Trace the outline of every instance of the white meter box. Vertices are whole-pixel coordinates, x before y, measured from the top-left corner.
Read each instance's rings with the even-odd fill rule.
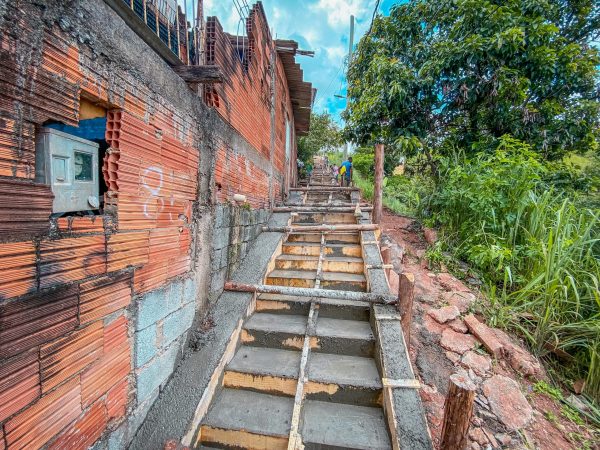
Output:
[[[50,185],[55,196],[53,206],[53,213],[94,210],[99,209],[98,154],[98,144],[51,128],[42,128],[36,138],[36,181]]]

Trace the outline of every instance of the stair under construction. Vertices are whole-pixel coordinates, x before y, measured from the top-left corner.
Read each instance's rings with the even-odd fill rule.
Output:
[[[356,208],[359,203],[357,190],[334,187],[326,170],[317,168],[308,186],[293,192],[287,205],[281,209],[291,212],[285,235],[272,258],[262,285],[245,288],[255,292],[250,313],[244,322],[224,366],[210,404],[197,429],[194,440],[196,448],[297,449],[357,449],[432,448],[418,397],[418,383],[414,380],[400,328],[400,318],[394,307],[385,303],[394,301],[387,284],[375,233],[370,226],[369,214]],[[407,413],[415,415],[414,419],[403,417]]]

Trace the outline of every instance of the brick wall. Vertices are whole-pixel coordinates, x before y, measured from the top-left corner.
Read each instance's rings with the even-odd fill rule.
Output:
[[[295,167],[295,158],[286,158],[286,117],[290,123],[292,146],[295,141],[295,134],[291,100],[283,66],[271,37],[262,4],[258,2],[252,9],[246,23],[247,40],[238,39],[224,32],[217,18],[211,16],[207,21],[207,63],[221,66],[227,80],[224,84],[207,88],[206,99],[248,142],[253,148],[258,149],[267,164],[273,159],[274,177],[281,183],[291,167]],[[256,167],[248,168],[246,162],[237,157],[236,148],[220,147],[220,161],[232,161],[232,165],[221,175],[217,165],[217,181],[220,189],[219,201],[225,201],[231,191],[247,195],[254,204],[268,200],[270,189],[277,195],[277,200],[281,200],[282,189],[274,189],[275,182],[268,171],[263,169],[254,180],[248,180],[248,170],[257,173]],[[276,118],[273,124],[272,115]],[[272,141],[271,129],[274,137]]]
[[[235,58],[229,82],[219,92],[222,100],[216,115],[139,38],[103,1],[25,0],[0,4],[0,246],[0,449],[87,448],[100,439],[103,447],[124,448],[131,439],[186,349],[186,341],[195,317],[218,293],[267,219],[269,205],[280,199],[285,183],[285,118],[292,111],[282,68],[277,66],[276,105],[267,102],[261,80],[269,71],[268,53],[273,46],[261,7],[254,8],[250,24],[255,45],[247,73]],[[103,216],[50,219],[52,194],[50,187],[35,182],[35,130],[50,120],[77,127],[82,96],[108,110],[106,140],[110,146],[102,166],[107,189]],[[234,193],[246,194],[251,209],[226,205]],[[212,230],[201,227],[203,213],[215,214]],[[211,265],[204,264],[199,254],[207,247],[212,247]],[[231,56],[231,44],[222,42],[222,57]],[[212,275],[211,285],[197,284]],[[271,142],[271,126],[275,131],[275,142]],[[223,204],[214,210],[214,202]]]

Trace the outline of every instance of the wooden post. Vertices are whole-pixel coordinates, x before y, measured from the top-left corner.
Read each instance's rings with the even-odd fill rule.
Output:
[[[375,144],[375,173],[373,201],[373,222],[378,224],[381,222],[382,214],[383,179],[384,163],[384,144]]]
[[[405,339],[407,349],[410,349],[410,330],[412,319],[412,314],[414,295],[414,287],[415,281],[414,274],[410,273],[401,273],[399,276],[398,307],[401,317],[401,324]]]
[[[463,375],[453,374],[450,378],[448,392],[445,403],[445,409],[440,450],[461,450],[465,448],[467,444],[469,427],[473,412],[473,407],[476,391],[476,387],[472,381]]]

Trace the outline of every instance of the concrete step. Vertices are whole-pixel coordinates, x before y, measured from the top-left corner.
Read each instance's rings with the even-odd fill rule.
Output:
[[[354,257],[344,256],[340,257],[332,256],[326,256],[323,262],[323,270],[327,272],[340,272],[360,274],[364,274],[364,260],[360,257]]]
[[[375,339],[369,322],[350,320],[343,320],[335,318],[323,317],[319,317],[316,328],[317,340],[316,345],[310,345],[315,352],[371,357],[374,355]]]
[[[357,223],[353,213],[334,213],[312,212],[300,212],[295,216],[293,218],[293,225],[300,225],[328,224],[355,224]]]
[[[356,244],[331,244],[327,243],[326,248],[325,254],[328,256],[339,257],[362,257],[362,249],[360,245]]]
[[[292,350],[301,350],[303,345],[304,337],[306,330],[307,316],[287,314],[257,313],[250,317],[244,324],[241,336],[242,343],[247,345]]]
[[[301,356],[301,352],[268,348],[245,346],[241,346],[225,369],[223,384],[226,388],[243,389],[279,395],[295,396]]]
[[[351,233],[332,233],[326,235],[326,243],[349,243],[360,244],[360,236],[358,232],[353,232]]]
[[[256,308],[256,312],[303,315],[307,316],[309,311],[310,306],[306,299],[299,299],[293,296],[277,294],[261,294],[257,299]],[[362,302],[346,300],[320,299],[321,303],[319,311],[319,317],[327,317],[350,320],[369,321],[370,315],[370,305]]]
[[[335,272],[322,272],[321,288],[326,289],[352,291],[364,292],[367,287],[366,277],[362,274]]]
[[[279,270],[305,270],[316,271],[318,266],[319,256],[292,255],[294,254],[282,254],[277,257],[275,261],[275,268]]]
[[[287,242],[306,242],[321,243],[321,233],[290,233],[287,238]]]
[[[292,350],[301,350],[303,345],[306,330],[307,316],[284,314],[261,313],[257,312],[250,317],[244,325],[241,338],[243,344],[253,346]],[[374,353],[375,340],[369,323],[363,321],[334,319],[320,316],[317,321],[316,336],[311,338],[311,348],[316,352],[372,357]]]
[[[314,287],[316,276],[316,270],[312,271],[306,270],[273,270],[267,275],[266,284],[270,285],[311,288]]]
[[[261,449],[287,449],[294,400],[290,397],[277,396],[238,389],[232,389],[224,388],[213,403],[211,408],[203,422],[201,428],[200,443],[225,447]]]
[[[392,448],[383,411],[381,408],[332,403],[313,400],[307,400],[304,404],[304,410],[301,434],[306,449],[363,449],[386,450]]]
[[[309,380],[305,387],[308,398],[319,400],[367,406],[382,406],[382,388],[381,377],[374,359],[369,358],[345,355],[317,353],[311,353],[308,368]]]
[[[317,258],[320,254],[320,243],[307,242],[297,243],[289,243],[287,242],[282,244],[282,253],[285,254],[317,256]]]

